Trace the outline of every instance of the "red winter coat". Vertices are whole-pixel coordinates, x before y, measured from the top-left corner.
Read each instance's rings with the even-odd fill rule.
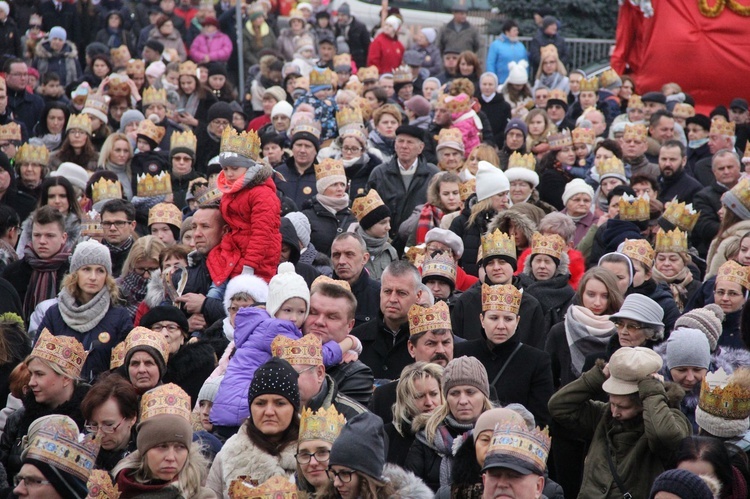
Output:
[[[245,177],[230,185],[226,179],[223,171],[218,175],[217,186],[223,193],[220,206],[222,215],[230,228],[228,234],[223,237],[220,244],[210,251],[207,261],[207,265],[214,284],[219,285],[240,274],[245,266],[255,269],[253,274],[268,281],[275,275],[279,262],[281,250],[280,219],[280,201],[276,193],[276,186],[271,178],[272,170],[268,165],[259,164],[248,170]]]
[[[569,264],[569,271],[570,275],[569,284],[576,291],[579,282],[586,270],[585,261],[581,252],[578,250],[572,248],[568,250]],[[518,275],[522,273],[524,268],[525,262],[531,252],[531,248],[526,248],[522,253],[518,259],[518,266],[514,275]]]
[[[379,33],[371,43],[369,48],[367,62],[368,66],[377,65],[380,74],[388,73],[392,73],[395,68],[399,67],[402,63],[404,48],[402,44],[396,39],[392,38],[384,33]]]

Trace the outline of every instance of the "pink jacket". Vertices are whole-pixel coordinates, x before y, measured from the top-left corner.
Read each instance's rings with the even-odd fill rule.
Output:
[[[212,61],[226,62],[230,58],[233,49],[231,39],[225,34],[221,32],[216,32],[213,36],[209,37],[202,33],[195,38],[190,48],[190,58],[197,63],[201,63],[207,54]]]

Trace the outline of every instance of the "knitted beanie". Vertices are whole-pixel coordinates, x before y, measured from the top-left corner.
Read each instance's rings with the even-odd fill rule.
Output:
[[[287,399],[295,407],[295,412],[299,412],[300,406],[300,398],[298,384],[298,373],[287,361],[277,357],[276,356],[261,366],[255,371],[248,393],[248,406],[251,406],[254,399],[261,395],[268,394],[278,395]]]
[[[210,378],[205,381],[200,390],[196,401],[198,404],[202,401],[206,401],[213,402],[218,392],[219,386],[224,376],[215,376],[217,377]]]
[[[507,408],[494,408],[482,413],[477,420],[474,426],[473,433],[474,441],[483,432],[488,430],[493,431],[497,423],[506,422],[512,422],[515,424],[525,425],[526,424],[521,416],[516,412]]]
[[[477,201],[482,201],[496,195],[510,190],[510,184],[504,172],[497,167],[486,161],[479,161],[476,177],[476,191]]]
[[[291,118],[293,111],[293,107],[289,102],[285,101],[279,101],[273,106],[271,114],[271,118],[281,115]]]
[[[322,178],[316,179],[316,185],[317,193],[323,195],[326,190],[331,186],[337,183],[343,183],[345,187],[347,184],[347,179],[345,175],[341,169],[342,174],[338,175],[336,174],[323,176]]]
[[[124,112],[121,118],[119,131],[124,134],[128,125],[132,123],[139,123],[145,119],[145,116],[139,111],[134,109],[130,109]]]
[[[508,64],[509,74],[504,84],[526,85],[529,81],[528,68],[528,62],[522,60],[518,62],[512,61]]]
[[[294,265],[290,262],[284,262],[279,265],[277,274],[270,280],[268,296],[266,303],[266,309],[270,316],[274,317],[283,304],[288,300],[292,298],[300,298],[304,300],[306,304],[306,316],[309,311],[310,293],[304,278],[295,272]]]
[[[102,244],[93,239],[79,243],[76,247],[70,262],[70,273],[75,272],[82,267],[88,265],[102,265],[106,270],[108,275],[112,275],[112,264],[109,250]]]
[[[349,419],[334,442],[330,452],[329,465],[341,465],[381,481],[386,458],[385,451],[385,434],[382,419],[371,412],[363,412]]]
[[[562,197],[562,201],[564,205],[573,197],[579,194],[585,194],[589,196],[592,201],[594,198],[594,192],[591,186],[586,183],[583,179],[578,178],[570,181],[566,184]]]
[[[415,95],[404,103],[405,108],[409,110],[414,113],[416,117],[422,117],[428,115],[430,112],[430,102],[424,97],[420,95]]]
[[[284,216],[291,221],[294,227],[301,244],[306,248],[310,244],[311,232],[311,227],[309,219],[302,212],[290,212]]]
[[[724,438],[732,438],[744,435],[750,428],[750,418],[736,419],[730,419],[710,414],[699,407],[700,406],[695,409],[695,419],[698,426],[706,432],[715,437]]]
[[[710,350],[713,353],[716,349],[718,344],[718,340],[722,333],[723,329],[722,323],[724,319],[725,315],[721,308],[715,304],[709,304],[702,308],[694,309],[683,314],[675,323],[674,329],[682,327],[700,330],[705,334],[709,342]]]
[[[60,39],[63,41],[67,41],[67,32],[63,27],[59,26],[55,26],[50,29],[49,34],[49,40],[56,39]]]
[[[227,314],[233,298],[240,293],[246,293],[257,303],[267,303],[269,288],[267,283],[262,279],[256,276],[247,274],[240,274],[229,281],[225,292],[223,302]]]
[[[668,369],[683,367],[692,367],[709,369],[711,360],[709,342],[704,333],[697,329],[692,329],[684,327],[674,329],[667,341],[666,348],[666,364]]]
[[[672,469],[664,472],[657,477],[651,489],[649,499],[654,499],[658,492],[668,492],[677,496],[682,499],[713,499],[713,494],[706,482],[697,475],[689,471],[680,469]]]
[[[155,323],[165,321],[177,323],[185,337],[189,334],[189,326],[187,318],[183,312],[177,307],[170,305],[161,305],[152,308],[145,314],[140,319],[139,325],[150,329]]]
[[[442,380],[443,388],[443,392],[446,397],[450,389],[456,386],[467,385],[475,387],[488,397],[490,391],[488,378],[486,370],[482,363],[474,357],[463,356],[458,358],[453,359],[445,368]]]

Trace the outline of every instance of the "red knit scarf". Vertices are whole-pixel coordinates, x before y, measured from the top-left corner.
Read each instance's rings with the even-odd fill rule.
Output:
[[[425,203],[421,212],[420,211],[416,234],[416,245],[424,243],[427,232],[438,225],[443,215],[442,211],[438,208],[428,203]]]
[[[32,267],[32,272],[29,285],[24,300],[23,312],[25,320],[29,318],[38,304],[43,301],[57,296],[58,291],[57,274],[59,270],[69,259],[71,252],[71,247],[67,244],[56,254],[46,259],[39,258],[33,249],[31,242],[24,248],[24,260]]]

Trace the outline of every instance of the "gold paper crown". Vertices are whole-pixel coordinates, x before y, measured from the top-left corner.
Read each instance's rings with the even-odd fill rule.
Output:
[[[120,181],[114,181],[101,177],[97,182],[92,185],[92,199],[94,204],[102,201],[114,199],[122,199],[122,187]]]
[[[125,339],[126,347],[125,356],[132,349],[136,347],[145,346],[155,349],[162,356],[165,365],[168,362],[170,349],[168,341],[163,333],[158,333],[144,327],[139,326],[132,329]]]
[[[318,285],[323,284],[329,284],[338,286],[343,288],[350,292],[351,292],[351,288],[350,284],[346,281],[342,280],[336,280],[324,275],[320,275],[313,281],[310,287],[311,291]]]
[[[346,174],[344,168],[343,161],[339,159],[326,158],[314,166],[316,180],[320,180],[327,177],[336,176],[343,177],[346,184]]]
[[[106,116],[109,110],[109,103],[110,97],[106,95],[102,95],[95,93],[89,93],[86,98],[84,109],[88,108],[102,113]]]
[[[532,255],[541,254],[550,256],[554,258],[560,259],[565,251],[565,242],[561,236],[554,234],[544,235],[538,232],[535,232],[532,237],[531,252]]]
[[[636,221],[645,221],[650,219],[650,213],[649,200],[648,195],[640,196],[636,198],[627,194],[623,194],[619,201],[619,217],[621,220]]]
[[[124,44],[117,48],[110,48],[110,57],[114,68],[119,68],[126,67],[128,63],[131,58],[130,52],[127,46]]]
[[[440,130],[437,140],[438,140],[438,146],[442,144],[451,143],[457,143],[463,145],[463,137],[460,130],[456,128],[450,127],[452,128],[444,128]]]
[[[291,137],[298,133],[305,132],[312,134],[315,137],[319,139],[322,131],[320,122],[315,120],[313,116],[308,113],[295,113],[295,118],[290,127]]]
[[[408,312],[409,332],[411,336],[431,331],[442,330],[452,330],[449,308],[445,301],[439,301],[431,307],[424,307],[420,305],[412,305]]]
[[[81,235],[93,238],[100,238],[104,236],[104,231],[101,225],[101,215],[97,211],[92,209],[90,212],[84,213],[83,218],[81,221]]]
[[[114,370],[123,365],[125,360],[126,352],[127,354],[126,348],[127,346],[125,341],[122,341],[115,346],[111,351],[110,362],[110,370]]]
[[[600,83],[602,87],[607,87],[616,82],[620,77],[615,70],[610,68],[604,71],[599,75]]]
[[[345,66],[351,69],[351,55],[347,53],[342,54],[338,54],[334,56],[333,60],[333,64],[335,68]]]
[[[75,129],[81,130],[85,132],[90,135],[92,134],[92,126],[90,118],[87,114],[80,114],[76,115],[71,115],[68,121],[66,128],[66,132],[70,130]]]
[[[77,378],[80,376],[87,354],[82,344],[74,338],[70,336],[53,336],[47,328],[44,328],[39,338],[30,355],[32,357],[37,357],[52,363],[60,367],[66,374],[72,378]]]
[[[353,125],[360,127],[363,125],[363,121],[361,109],[357,107],[346,106],[342,106],[336,114],[337,125],[339,129]]]
[[[623,141],[632,140],[642,141],[646,140],[647,134],[647,127],[642,124],[626,124],[623,135]]]
[[[149,106],[153,104],[160,104],[166,106],[168,102],[167,100],[166,89],[156,89],[153,87],[149,87],[144,90],[142,98],[142,106],[144,110]]]
[[[750,416],[750,390],[732,380],[722,368],[713,373],[707,373],[702,381],[698,407],[705,412],[714,416],[731,420],[741,420]]]
[[[738,283],[746,290],[750,289],[750,268],[744,266],[733,260],[729,260],[721,265],[716,276],[716,282],[723,281]]]
[[[0,125],[0,141],[15,141],[19,142],[22,141],[22,135],[21,128],[19,124],[15,122],[11,122],[5,125]]]
[[[615,156],[605,159],[601,164],[596,166],[599,176],[600,180],[606,175],[614,175],[626,178],[624,163],[620,159]]]
[[[457,96],[450,96],[446,97],[445,102],[446,107],[451,114],[462,114],[467,112],[471,109],[472,105],[472,101],[470,97],[463,93],[462,93]]]
[[[425,256],[425,246],[415,246],[410,246],[404,255],[409,262],[412,263],[415,267],[420,268],[424,260]]]
[[[743,177],[741,179],[729,192],[733,195],[734,199],[730,196],[725,196],[723,200],[724,204],[729,208],[739,208],[735,205],[737,201],[742,204],[745,209],[750,209],[750,177]]]
[[[220,151],[222,153],[234,153],[244,157],[252,159],[254,161],[258,161],[260,157],[261,143],[260,139],[255,131],[243,131],[239,135],[233,126],[227,126],[222,133]]]
[[[117,499],[121,496],[117,485],[113,484],[111,477],[106,470],[92,470],[87,482],[88,497],[94,499]]]
[[[678,228],[671,231],[665,232],[661,229],[656,235],[654,252],[658,253],[662,252],[667,253],[686,253],[688,249],[687,240],[687,233],[682,231]]]
[[[195,189],[194,197],[197,201],[198,205],[204,205],[216,203],[220,200],[223,194],[221,190],[217,188],[216,183],[212,181],[207,184],[209,185],[203,185]]]
[[[248,483],[246,477],[240,477],[231,481],[228,494],[231,499],[298,499],[297,486],[286,477],[277,475],[271,478],[259,486],[253,486],[252,483]]]
[[[192,61],[188,60],[179,64],[179,76],[189,76],[198,77],[198,66]]]
[[[482,254],[484,259],[495,256],[506,256],[516,261],[517,257],[515,239],[513,235],[509,236],[498,229],[496,229],[492,232],[488,232],[482,236]]]
[[[553,44],[549,44],[544,46],[540,49],[540,52],[541,60],[543,60],[547,57],[551,56],[558,57],[558,52],[557,47]]]
[[[487,452],[486,462],[491,464],[495,456],[508,456],[514,461],[521,461],[527,463],[533,467],[539,475],[543,475],[546,469],[546,465],[551,446],[551,439],[546,427],[543,431],[538,428],[530,429],[524,425],[512,422],[502,422],[497,424],[494,430],[491,444]]]
[[[628,100],[627,108],[630,109],[644,109],[644,105],[642,101],[641,96],[636,94],[632,94],[630,98]]]
[[[394,84],[399,84],[412,83],[414,79],[412,75],[411,68],[407,65],[404,64],[394,69],[393,76]]]
[[[182,212],[177,206],[172,203],[159,203],[149,210],[148,222],[148,226],[157,223],[162,223],[171,225],[180,229],[182,224]]]
[[[378,80],[379,76],[379,72],[377,66],[372,65],[374,66],[362,67],[358,69],[357,75],[360,81],[365,82],[372,80]]]
[[[154,417],[165,415],[171,415],[181,417],[189,423],[191,422],[191,417],[190,398],[184,390],[174,383],[168,383],[157,387],[148,391],[142,396],[140,422],[145,421]]]
[[[132,59],[127,62],[126,68],[126,74],[130,76],[141,76],[145,75],[145,61],[138,59]]]
[[[735,124],[736,123],[722,120],[713,120],[711,124],[709,135],[735,136]]]
[[[282,335],[277,335],[272,342],[271,346],[271,350],[274,356],[285,360],[292,365],[318,366],[323,364],[323,356],[321,340],[313,334],[303,335],[301,340],[295,340]]]
[[[623,244],[623,248],[620,252],[631,259],[643,263],[647,268],[651,268],[653,266],[655,253],[649,242],[644,239],[626,239]]]
[[[695,226],[701,213],[694,210],[692,204],[686,204],[683,202],[678,202],[676,198],[673,201],[666,203],[665,210],[662,217],[683,231],[687,232],[691,232]]]
[[[333,443],[340,433],[346,422],[346,418],[336,410],[335,406],[332,404],[327,408],[320,407],[315,413],[310,408],[306,408],[301,412],[299,435],[298,441],[321,440],[326,442]]]
[[[337,76],[335,72],[328,68],[324,70],[317,69],[312,71],[309,75],[310,81],[310,86],[323,85],[333,85],[334,82],[337,81]]]
[[[197,138],[191,130],[187,130],[183,132],[175,132],[171,135],[170,142],[170,152],[178,148],[187,149],[193,152],[197,151]]]
[[[460,184],[459,187],[459,193],[461,201],[465,201],[472,195],[476,192],[476,180],[477,179],[473,178],[469,180]]]
[[[172,193],[171,177],[169,173],[163,171],[156,175],[153,175],[145,173],[137,175],[137,196],[142,197],[151,197],[164,195]]]
[[[68,473],[83,481],[87,481],[93,469],[101,445],[94,439],[93,435],[81,436],[76,424],[70,417],[63,415],[54,415],[41,423],[37,432],[32,436],[26,449],[24,458],[34,459],[51,465],[60,471]]]
[[[157,144],[161,143],[167,130],[164,127],[158,126],[155,123],[149,119],[145,119],[140,122],[136,131],[136,135],[143,135]]]
[[[24,143],[17,151],[15,157],[15,162],[19,164],[26,163],[39,164],[45,166],[47,166],[49,162],[49,151],[45,145],[32,145],[28,143]]]
[[[674,107],[672,113],[675,118],[679,118],[686,119],[695,116],[695,110],[693,106],[689,104],[685,103],[677,103]]]
[[[110,79],[107,88],[107,93],[113,97],[129,97],[132,92],[128,83],[130,80],[126,75],[122,75],[118,73],[114,73],[109,77]]]
[[[588,91],[595,92],[599,91],[599,80],[596,76],[592,76],[594,77],[583,79],[580,83],[580,92]]]
[[[351,211],[359,222],[367,215],[375,209],[385,204],[378,193],[375,189],[370,189],[366,196],[361,196],[354,199]]]
[[[745,151],[744,149],[743,159],[746,158],[750,158],[750,142],[749,140],[746,144]]]
[[[447,253],[440,253],[433,256],[426,256],[426,257],[422,264],[421,271],[423,280],[429,277],[443,277],[447,279],[452,283],[455,284],[457,271],[454,259]]]
[[[568,146],[572,146],[573,143],[571,134],[568,129],[563,129],[560,133],[554,134],[548,136],[548,143],[552,150],[560,150],[564,147]]]
[[[577,127],[572,132],[572,141],[574,144],[581,143],[589,145],[593,145],[596,137],[594,130],[592,129]]]
[[[484,283],[482,285],[482,312],[493,311],[509,312],[518,314],[523,294],[523,291],[517,288],[511,284],[490,286]]]
[[[558,89],[554,89],[550,92],[548,100],[555,100],[562,101],[566,103],[567,103],[568,95],[564,90]]]

